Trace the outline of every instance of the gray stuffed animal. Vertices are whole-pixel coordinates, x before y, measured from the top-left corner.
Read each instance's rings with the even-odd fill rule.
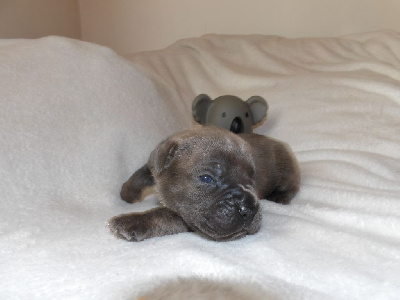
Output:
[[[252,133],[252,126],[262,121],[266,115],[268,108],[267,102],[261,96],[252,96],[246,101],[244,101],[238,97],[230,95],[219,96],[214,101],[207,94],[201,94],[195,98],[192,105],[192,113],[195,120],[202,125],[215,125],[229,130],[235,133]]]

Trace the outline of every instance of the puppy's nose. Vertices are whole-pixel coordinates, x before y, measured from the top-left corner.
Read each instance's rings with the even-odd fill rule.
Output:
[[[235,204],[239,213],[245,221],[246,220],[252,219],[257,211],[257,205],[256,205],[252,196],[245,194],[244,193],[243,198],[239,199],[236,200]]]
[[[251,210],[244,206],[238,206],[238,211],[240,215],[241,215],[244,220],[246,220],[250,218],[253,214]]]

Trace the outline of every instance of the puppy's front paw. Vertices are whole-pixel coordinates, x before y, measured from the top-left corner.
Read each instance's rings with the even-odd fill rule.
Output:
[[[125,215],[121,215],[114,217],[108,222],[108,226],[113,234],[118,237],[130,241],[140,241],[147,238],[150,229],[147,227],[146,222],[143,215],[139,214],[127,214]]]
[[[134,203],[140,201],[142,192],[141,189],[133,188],[131,187],[130,182],[126,182],[122,185],[121,189],[120,194],[121,199],[129,203]]]

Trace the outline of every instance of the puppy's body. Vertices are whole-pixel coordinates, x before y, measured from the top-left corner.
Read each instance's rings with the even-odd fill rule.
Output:
[[[257,134],[240,134],[239,136],[249,143],[252,149],[252,156],[255,162],[256,168],[256,188],[260,199],[266,199],[275,202],[285,204],[289,204],[291,200],[298,191],[300,183],[300,171],[297,162],[288,145],[276,140]]]
[[[256,134],[248,134],[236,135],[224,129],[212,126],[202,126],[179,133],[165,140],[151,153],[148,163],[133,174],[121,188],[121,198],[126,201],[132,203],[140,200],[142,191],[145,187],[155,185],[160,200],[163,206],[144,213],[136,213],[118,216],[111,219],[109,225],[112,232],[119,237],[132,241],[138,241],[152,237],[189,231],[197,231],[215,240],[233,240],[257,232],[261,225],[261,212],[259,208],[259,198],[287,204],[299,189],[300,174],[296,160],[287,146],[281,142]]]

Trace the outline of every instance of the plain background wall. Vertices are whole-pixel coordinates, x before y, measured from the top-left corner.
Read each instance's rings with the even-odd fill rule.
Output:
[[[163,48],[182,38],[199,36],[208,33],[231,34],[273,34],[291,37],[334,36],[352,33],[388,29],[400,30],[400,0],[247,0],[45,0],[0,0],[0,38],[34,38],[49,35],[58,35],[76,38],[108,46],[122,54]]]
[[[79,7],[78,0],[0,0],[0,38],[36,38],[51,35],[59,35],[78,39],[81,38]]]
[[[80,6],[82,33],[83,39],[89,41],[108,46],[123,54],[166,47],[175,41],[182,38],[198,36],[208,33],[233,34],[272,34],[295,37],[334,36],[352,33],[388,29],[400,30],[400,0],[394,0],[245,0],[113,0],[79,0]]]

